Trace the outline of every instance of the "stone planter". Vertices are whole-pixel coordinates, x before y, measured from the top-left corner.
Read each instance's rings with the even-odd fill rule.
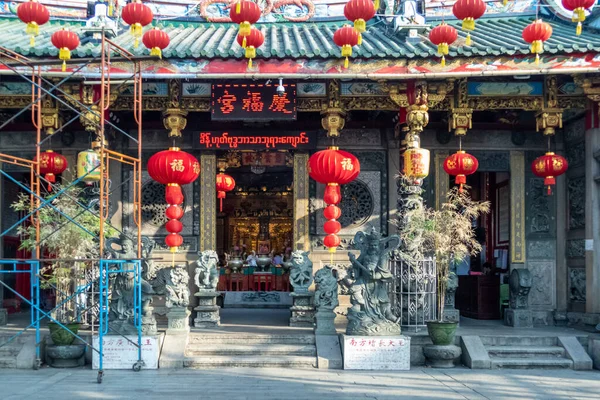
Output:
[[[423,348],[423,352],[426,358],[426,364],[434,368],[455,368],[454,361],[460,357],[461,353],[461,348],[455,345],[428,345]]]
[[[458,324],[457,322],[450,322],[431,321],[427,322],[428,334],[434,345],[442,345],[442,346],[454,344],[455,335]]]
[[[47,324],[48,326],[53,344],[59,346],[66,346],[70,345],[74,342],[76,337],[71,333],[77,334],[79,329],[80,323],[63,324],[68,330],[66,330],[61,326],[55,323],[51,322]],[[68,332],[70,331],[73,333]]]
[[[46,359],[49,366],[57,368],[71,368],[83,366],[85,365],[85,345],[46,345]]]

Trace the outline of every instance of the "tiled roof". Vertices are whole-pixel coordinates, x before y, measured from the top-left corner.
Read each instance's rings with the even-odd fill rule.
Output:
[[[340,58],[340,51],[333,41],[333,35],[337,28],[344,25],[344,21],[321,23],[278,23],[257,25],[265,35],[265,43],[257,51],[258,58],[297,59],[301,58],[316,59]],[[190,23],[167,22],[163,28],[171,37],[171,44],[162,54],[168,58],[204,58],[208,59],[243,58],[244,51],[236,42],[237,26],[232,24]],[[472,34],[473,46],[464,46],[466,34],[460,31],[460,21],[448,21],[459,30],[459,39],[451,47],[450,56],[511,56],[529,53],[529,45],[521,39],[522,29],[534,19],[530,17],[511,17],[507,18],[491,18],[478,20],[476,29]],[[42,56],[57,56],[57,51],[50,42],[50,35],[62,26],[68,26],[81,35],[82,43],[72,57],[85,57],[95,55],[99,52],[99,44],[82,34],[83,26],[82,22],[53,21],[41,27],[34,49],[29,48],[29,40],[24,31],[24,24],[15,19],[0,19],[1,45],[29,57]],[[396,33],[381,20],[368,26],[368,31],[363,34],[363,45],[354,48],[353,57],[379,59],[408,58],[413,59],[436,57],[436,47],[425,37],[421,42],[412,44],[406,41],[405,32]],[[581,36],[575,36],[575,25],[552,21],[553,35],[545,46],[546,52],[552,54],[562,54],[600,51],[600,35],[586,30]],[[134,41],[125,26],[114,41],[127,49],[132,49]],[[146,54],[147,50],[141,45],[133,53]]]

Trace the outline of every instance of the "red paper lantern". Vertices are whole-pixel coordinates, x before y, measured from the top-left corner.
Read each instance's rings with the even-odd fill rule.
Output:
[[[328,184],[331,183],[336,183],[341,185],[346,184],[354,180],[360,173],[360,164],[356,156],[348,152],[341,150],[337,147],[332,146],[325,150],[318,151],[309,158],[309,174],[311,178],[320,183]]]
[[[232,191],[235,187],[235,181],[232,177],[228,175],[223,173],[219,173],[216,177],[216,187],[218,192],[218,196],[217,196],[220,200],[220,212],[222,212],[222,204],[223,200],[226,196],[226,192]]]
[[[48,187],[49,192],[52,188],[51,184],[56,182],[56,175],[60,174],[66,170],[68,166],[68,162],[64,156],[51,150],[47,150],[47,151],[41,154],[39,160],[40,170],[40,174],[44,175],[44,179],[49,182]],[[35,160],[37,162],[37,156]]]
[[[142,37],[142,28],[152,22],[153,18],[153,11],[139,0],[134,0],[125,6],[121,12],[121,16],[124,22],[128,25],[130,25],[130,31],[134,38],[134,47],[138,48],[139,42],[139,38]]]
[[[442,57],[441,65],[445,67],[445,57],[449,52],[449,46],[456,41],[457,37],[457,32],[455,28],[443,22],[431,30],[429,34],[429,38],[432,43],[438,47],[438,52]]]
[[[349,64],[349,58],[352,54],[352,47],[359,44],[360,34],[357,30],[352,27],[346,25],[336,31],[333,38],[335,44],[341,47],[341,53],[342,57],[345,57],[344,68],[348,68]]]
[[[486,12],[486,4],[481,0],[458,0],[454,5],[452,10],[454,15],[457,19],[462,20],[462,29],[468,32],[475,29],[475,20],[481,17]],[[471,46],[471,40],[470,33],[467,33],[466,46]]]
[[[183,229],[183,224],[177,219],[171,219],[166,223],[165,228],[169,233],[180,233]]]
[[[180,219],[184,216],[184,212],[183,208],[178,205],[170,205],[167,209],[165,213],[168,219]]]
[[[324,196],[324,200],[326,204],[335,205],[340,203],[341,199],[341,193],[340,186],[336,183],[328,183],[325,189]]]
[[[162,58],[162,50],[169,46],[170,42],[170,39],[167,33],[157,28],[152,28],[154,29],[149,30],[143,35],[142,42],[147,48],[151,50],[150,55],[158,56]]]
[[[165,244],[169,247],[171,252],[177,252],[179,245],[180,247],[183,243],[183,238],[180,234],[176,233],[172,233],[168,235],[167,235],[165,239]]]
[[[256,49],[261,46],[264,42],[264,35],[259,29],[252,27],[250,31],[249,35],[245,36],[237,35],[237,41],[239,45],[245,48],[245,57],[249,59],[248,64],[248,68],[252,68],[252,59],[256,57]]]
[[[324,239],[324,245],[329,248],[329,252],[333,253],[340,244],[340,238],[335,234],[328,234]]]
[[[240,0],[234,4],[236,5],[230,8],[230,18],[234,23],[239,24],[239,28],[238,35],[242,37],[242,44],[239,44],[244,48],[246,48],[246,37],[250,35],[251,33],[252,24],[256,23],[261,18],[261,10],[257,3],[249,0]]]
[[[371,0],[351,0],[344,6],[344,14],[346,18],[354,23],[355,30],[359,32],[359,36],[358,45],[360,45],[362,41],[362,33],[366,31],[366,21],[367,21],[373,18],[376,12],[375,6]]]
[[[341,225],[339,221],[332,219],[327,221],[326,221],[324,225],[324,229],[325,233],[330,234],[337,234],[341,229]]]
[[[539,19],[526,26],[522,32],[522,36],[525,41],[531,44],[531,52],[536,54],[536,64],[539,64],[539,54],[543,52],[544,49],[543,44],[546,41],[551,37],[552,33],[552,27],[548,24]]]
[[[547,194],[551,195],[551,186],[555,184],[556,182],[555,178],[565,173],[568,168],[568,163],[565,158],[552,152],[548,152],[543,156],[539,157],[534,160],[531,166],[532,171],[536,176],[544,178],[544,185],[547,185]]]
[[[66,29],[62,27],[62,29],[54,33],[51,37],[51,41],[54,46],[59,50],[59,59],[63,60],[62,71],[65,72],[66,70],[66,60],[69,60],[71,57],[71,52],[79,46],[80,42],[79,38],[77,34]]]
[[[336,220],[340,218],[341,214],[341,209],[338,207],[334,205],[328,205],[323,211],[324,216],[327,220],[336,219]]]
[[[566,9],[573,12],[572,17],[572,22],[577,22],[576,35],[580,35],[582,31],[582,22],[585,21],[585,11],[593,7],[597,0],[562,0],[562,6]]]
[[[452,176],[456,176],[455,183],[460,185],[460,190],[462,193],[463,186],[466,182],[466,176],[475,173],[478,167],[478,160],[473,156],[461,150],[453,154],[446,158],[443,165],[445,172]]]
[[[27,24],[26,30],[26,34],[30,36],[30,45],[32,48],[35,44],[35,38],[39,33],[39,26],[43,25],[49,21],[50,14],[46,7],[35,0],[28,0],[30,1],[18,5],[17,10],[17,17],[23,22]]]

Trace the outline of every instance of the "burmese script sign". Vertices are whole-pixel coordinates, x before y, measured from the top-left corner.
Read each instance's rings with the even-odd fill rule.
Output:
[[[316,132],[282,132],[278,133],[266,132],[255,134],[239,131],[235,132],[200,132],[199,145],[199,149],[224,150],[236,149],[239,150],[255,150],[270,149],[268,150],[313,149],[316,147]]]
[[[410,337],[400,336],[355,336],[343,335],[343,357],[344,369],[361,370],[410,370]]]
[[[137,336],[127,336],[127,339],[136,344],[135,346],[122,336],[114,335],[108,335],[103,337],[103,369],[131,369],[138,360]],[[159,347],[159,342],[158,337],[150,336],[142,336],[142,358],[145,363],[143,369],[158,369]],[[97,352],[93,350],[92,366],[94,370],[99,368],[99,356]],[[96,334],[93,339],[93,344],[94,348],[99,349],[99,338]]]
[[[211,114],[212,120],[295,120],[297,115],[296,104],[296,84],[282,84],[285,90],[282,94],[277,92],[278,85],[266,84],[213,84],[211,95]]]

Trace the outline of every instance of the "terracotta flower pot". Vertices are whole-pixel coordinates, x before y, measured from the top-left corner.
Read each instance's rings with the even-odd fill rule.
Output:
[[[454,344],[454,340],[458,324],[457,322],[451,322],[429,321],[427,323],[428,333],[434,345],[449,345]]]

